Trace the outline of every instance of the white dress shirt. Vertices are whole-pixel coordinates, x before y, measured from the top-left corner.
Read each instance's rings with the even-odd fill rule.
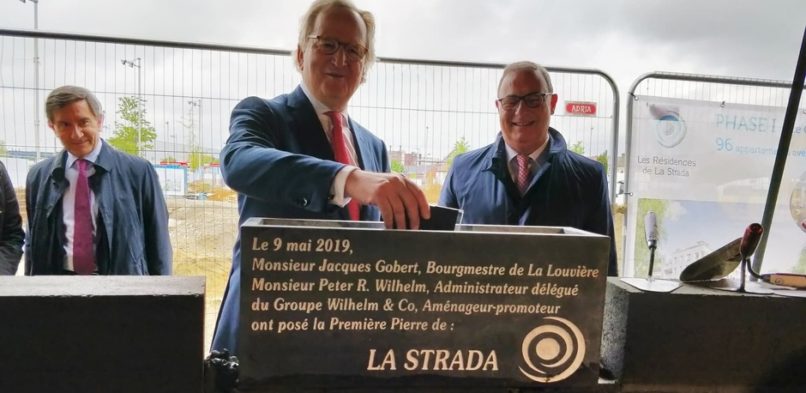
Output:
[[[518,166],[516,158],[518,154],[515,150],[505,143],[506,155],[507,155],[508,169],[513,182],[517,183]],[[550,135],[546,140],[543,145],[533,152],[528,155],[529,159],[529,178],[531,179],[539,167],[538,159],[548,145],[550,140]]]

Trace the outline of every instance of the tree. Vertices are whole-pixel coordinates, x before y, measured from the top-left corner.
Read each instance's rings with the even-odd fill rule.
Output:
[[[569,149],[570,150],[578,154],[583,155],[584,155],[585,150],[584,145],[582,141],[578,141],[572,145]]]
[[[391,160],[391,171],[397,173],[404,173],[405,169],[404,164],[397,160]]]
[[[0,156],[7,156],[8,154],[7,148],[4,140],[0,140]]]
[[[141,150],[153,149],[156,136],[156,132],[154,128],[146,118],[146,111],[144,105],[146,101],[134,96],[128,96],[119,98],[118,114],[121,121],[115,121],[115,129],[112,137],[108,139],[108,142],[117,149],[133,155],[140,155]],[[138,136],[140,142],[138,145]]]
[[[595,160],[599,162],[604,166],[604,170],[607,175],[608,171],[608,156],[607,151],[604,151],[604,152],[597,156],[596,156]]]
[[[463,136],[455,142],[453,150],[449,153],[446,159],[448,166],[452,165],[454,158],[460,154],[467,152],[470,148],[469,144]]]
[[[217,158],[213,155],[202,152],[195,147],[193,149],[189,154],[189,158],[188,163],[189,168],[194,171],[199,168],[207,164],[216,163],[218,162]]]

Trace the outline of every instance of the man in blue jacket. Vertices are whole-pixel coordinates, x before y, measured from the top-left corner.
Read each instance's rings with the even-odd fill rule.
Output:
[[[415,184],[401,175],[389,173],[390,165],[384,143],[347,115],[348,102],[361,83],[374,59],[374,19],[371,13],[358,9],[348,0],[316,0],[303,17],[295,57],[296,65],[302,76],[302,84],[292,92],[269,100],[255,97],[246,98],[233,109],[230,122],[230,135],[220,154],[222,174],[227,184],[237,192],[241,224],[251,217],[307,218],[343,220],[377,220],[382,217],[387,228],[418,228],[420,218],[429,218],[430,211],[424,194]],[[237,345],[240,293],[240,238],[234,246],[232,267],[217,323],[212,349],[238,351]]]
[[[22,228],[22,222],[15,190],[12,184],[5,166],[1,161],[0,164],[0,275],[13,275],[16,273],[22,253],[24,239],[25,235]]]
[[[439,204],[464,210],[463,223],[479,224],[568,226],[609,236],[611,240],[609,275],[617,276],[617,263],[607,182],[603,165],[568,150],[563,135],[548,126],[559,97],[553,92],[550,76],[543,66],[530,62],[517,62],[506,67],[500,80],[496,104],[499,115],[501,132],[494,143],[479,149],[457,156],[443,186]]]
[[[116,150],[100,138],[103,121],[103,114],[99,100],[87,89],[75,86],[62,86],[52,91],[45,102],[48,123],[65,148],[62,152],[33,166],[26,177],[26,202],[28,225],[25,247],[25,275],[79,274],[122,275],[170,275],[172,267],[172,251],[169,237],[167,209],[155,170],[148,161]]]

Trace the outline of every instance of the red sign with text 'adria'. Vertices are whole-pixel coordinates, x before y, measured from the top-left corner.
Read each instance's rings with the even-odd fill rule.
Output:
[[[571,115],[584,116],[592,116],[596,115],[597,107],[596,103],[592,102],[583,102],[568,101],[566,104],[566,113]]]

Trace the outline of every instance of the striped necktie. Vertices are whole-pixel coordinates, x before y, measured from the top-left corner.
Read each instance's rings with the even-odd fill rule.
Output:
[[[525,194],[528,188],[530,181],[530,175],[529,164],[530,158],[527,156],[518,154],[516,157],[517,165],[517,179],[516,183],[521,195]]]
[[[354,165],[349,154],[344,137],[343,122],[341,113],[333,111],[325,112],[330,118],[333,124],[332,129],[331,141],[332,147],[336,161],[348,165]],[[355,199],[351,199],[347,206],[351,220],[355,221],[359,220],[359,205]]]

